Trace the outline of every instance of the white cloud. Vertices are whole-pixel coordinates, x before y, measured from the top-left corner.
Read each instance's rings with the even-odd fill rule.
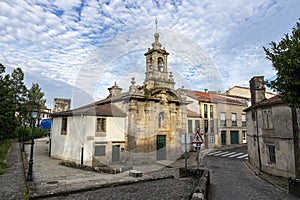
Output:
[[[158,17],[158,31],[161,36],[161,42],[170,53],[170,67],[174,72],[175,81],[187,79],[192,87],[199,89],[206,87],[213,90],[213,80],[220,75],[224,89],[234,85],[241,85],[248,86],[248,81],[252,75],[264,75],[269,78],[275,75],[271,65],[265,58],[262,46],[267,46],[270,41],[278,41],[285,33],[289,32],[299,17],[300,6],[297,0],[253,0],[237,1],[233,0],[173,1],[107,1],[53,1],[5,0],[0,3],[0,48],[4,50],[0,54],[0,62],[9,68],[20,66],[30,76],[34,82],[42,82],[61,81],[82,91],[86,90],[92,92],[90,99],[99,98],[98,90],[101,86],[99,79],[102,75],[103,66],[100,64],[90,65],[93,59],[98,62],[102,59],[112,65],[111,71],[107,70],[104,74],[125,84],[127,78],[127,87],[130,83],[132,75],[136,75],[136,70],[130,71],[124,64],[136,66],[144,73],[144,58],[143,54],[152,43],[155,30],[154,19]],[[100,52],[108,59],[95,57],[95,53],[105,49],[108,45],[115,45],[116,49],[111,48],[112,52]],[[78,81],[94,82],[93,87],[77,85]],[[113,84],[112,80],[102,80],[104,85],[101,91],[106,91],[106,87]],[[210,58],[209,63],[214,63],[214,68],[203,67],[206,58]],[[91,68],[81,77],[81,72],[88,63]],[[52,93],[56,89],[47,86],[45,93]],[[197,48],[201,49],[199,55],[192,54]],[[125,70],[129,70],[127,76],[122,76]],[[132,51],[127,48],[135,48],[140,51]],[[141,80],[136,80],[141,84],[144,76],[140,76]],[[58,97],[65,95],[61,93],[55,93]],[[177,38],[174,33],[185,37]],[[95,72],[100,74],[91,79]],[[114,56],[113,60],[109,61],[110,56]],[[118,66],[118,72],[113,70]],[[52,99],[48,100],[50,106]],[[200,55],[206,55],[205,59]],[[201,76],[202,81],[197,80]],[[196,80],[199,84],[193,84]],[[137,52],[141,52],[140,56]],[[121,77],[117,77],[121,73]]]

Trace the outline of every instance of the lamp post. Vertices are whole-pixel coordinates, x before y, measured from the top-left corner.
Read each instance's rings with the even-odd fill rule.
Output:
[[[38,116],[38,112],[37,108],[33,108],[31,115],[32,121],[32,136],[31,145],[30,158],[29,163],[28,174],[26,180],[28,181],[32,181],[32,172],[33,160],[34,138],[35,122],[35,121]]]
[[[22,147],[21,145],[21,151],[24,152],[24,146],[25,134],[25,129],[26,131],[25,127],[26,129],[25,124],[25,119],[23,119],[22,122],[22,134],[21,143]]]

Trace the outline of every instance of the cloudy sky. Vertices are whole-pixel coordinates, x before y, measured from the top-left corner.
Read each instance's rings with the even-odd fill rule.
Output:
[[[0,0],[0,63],[7,67],[7,72],[11,72],[15,67],[21,67],[25,73],[25,81],[28,87],[33,83],[38,83],[46,94],[47,106],[52,108],[53,97],[72,98],[72,108],[108,96],[107,89],[115,82],[127,92],[132,77],[136,78],[137,85],[143,85],[145,66],[144,54],[154,40],[153,35],[156,31],[155,19],[158,18],[157,31],[160,35],[160,41],[169,53],[169,71],[173,72],[177,87],[185,86],[185,88],[200,90],[204,89],[225,91],[230,87],[237,85],[248,87],[250,78],[255,75],[264,75],[267,80],[274,79],[275,73],[270,62],[266,58],[262,47],[267,46],[272,41],[278,42],[284,34],[289,33],[299,17],[300,5],[299,0],[168,0],[141,0],[137,1],[129,0],[100,0],[96,1],[88,0]]]

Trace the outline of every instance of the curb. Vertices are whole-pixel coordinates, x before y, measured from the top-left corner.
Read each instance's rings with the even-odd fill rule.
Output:
[[[100,185],[87,187],[73,190],[56,192],[56,193],[41,195],[38,194],[30,195],[31,192],[29,190],[28,196],[29,194],[29,199],[40,199],[54,197],[61,196],[65,196],[82,192],[91,191],[103,188],[113,187],[125,185],[138,183],[152,181],[165,179],[174,178],[173,174],[168,176],[158,177],[152,177],[142,178],[134,180],[119,182],[115,182],[103,184]]]
[[[262,176],[263,173],[258,171],[252,166],[251,165],[247,160],[245,163],[244,161],[244,165],[258,177],[263,180],[277,187],[277,188],[282,190],[288,193],[288,190],[280,186],[272,181],[269,180],[269,179]]]

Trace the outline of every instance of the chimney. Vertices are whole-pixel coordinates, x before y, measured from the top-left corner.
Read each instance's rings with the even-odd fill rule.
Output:
[[[207,93],[208,93],[208,89],[204,89],[204,92]]]
[[[264,78],[264,76],[254,76],[250,81],[250,86],[251,98],[251,102],[252,106],[253,106],[262,101],[266,99],[265,96]]]
[[[58,112],[69,111],[70,109],[70,107],[71,99],[58,98],[54,98],[53,107],[52,112],[54,113]]]
[[[109,92],[109,96],[106,98],[108,98],[120,95],[122,90],[122,88],[119,88],[116,83],[117,82],[115,82],[114,86],[113,86],[109,88],[108,87]]]

